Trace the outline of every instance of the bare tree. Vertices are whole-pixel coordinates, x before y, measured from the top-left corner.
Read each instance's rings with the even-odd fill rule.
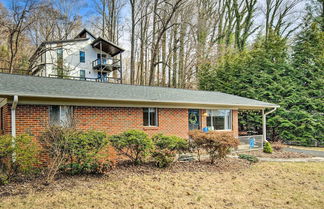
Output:
[[[157,17],[157,18],[161,25],[161,27],[157,32],[156,37],[152,42],[152,49],[150,66],[149,85],[153,85],[155,73],[156,59],[158,55],[158,51],[160,43],[161,40],[165,32],[175,24],[176,23],[170,24],[170,23],[178,9],[179,9],[184,1],[185,0],[177,0],[173,3],[169,3],[171,2],[165,0],[161,2],[158,2],[158,0],[154,0],[156,1],[156,9],[154,9],[154,16]],[[165,20],[161,18],[160,13],[161,10],[167,13]],[[158,3],[160,3],[159,5],[163,6],[161,7],[157,7]],[[153,36],[155,36],[155,30],[153,30]],[[155,21],[154,24],[155,26]]]
[[[273,32],[281,36],[287,37],[299,27],[299,24],[296,25],[296,20],[292,18],[293,13],[294,14],[296,6],[302,1],[299,0],[265,0],[265,7],[264,11],[265,17],[265,35],[267,40],[271,32]]]
[[[14,68],[14,63],[17,56],[18,51],[20,47],[25,34],[28,28],[35,20],[33,15],[40,3],[36,0],[24,0],[22,1],[11,1],[11,6],[10,4],[9,10],[5,17],[0,19],[0,24],[4,26],[6,34],[8,34],[7,43],[9,54],[8,62],[9,68],[9,72],[13,74]]]

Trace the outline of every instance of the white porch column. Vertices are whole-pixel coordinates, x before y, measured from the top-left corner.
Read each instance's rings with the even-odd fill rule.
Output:
[[[266,110],[262,109],[262,120],[263,130],[262,134],[263,132],[262,141],[262,146],[261,147],[263,148],[264,143],[266,140],[266,118],[265,111]]]
[[[276,106],[274,109],[270,110],[270,111],[265,113],[265,109],[262,110],[263,126],[263,131],[262,144],[262,148],[264,143],[265,142],[267,141],[266,136],[266,116],[271,113],[275,111],[277,108]]]
[[[12,147],[15,147],[16,145],[16,140],[15,142],[16,134],[16,109],[18,102],[18,97],[19,96],[15,95],[14,96],[11,109],[11,126],[12,142]],[[14,163],[16,160],[16,155],[15,151],[12,155],[13,158],[12,159]]]

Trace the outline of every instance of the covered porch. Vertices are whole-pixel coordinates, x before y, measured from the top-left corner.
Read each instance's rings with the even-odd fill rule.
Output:
[[[247,128],[241,128],[245,126],[239,126],[238,139],[240,140],[240,144],[238,148],[238,150],[248,150],[263,149],[264,144],[267,140],[267,115],[268,115],[274,112],[277,108],[278,107],[275,107],[271,109],[263,109],[261,110],[262,124],[257,124],[262,126],[261,130],[259,129],[250,130]]]

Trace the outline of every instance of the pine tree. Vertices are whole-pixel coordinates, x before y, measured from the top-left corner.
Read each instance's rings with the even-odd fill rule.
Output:
[[[292,56],[289,56],[286,40],[274,34],[270,34],[266,42],[263,37],[258,37],[251,50],[240,52],[232,52],[221,58],[216,66],[207,65],[202,67],[199,77],[199,87],[202,89],[219,91],[278,104],[281,106],[274,114],[269,115],[267,126],[268,126],[268,135],[273,140],[299,141],[306,145],[311,143],[315,140],[324,142],[324,122],[323,115],[324,111],[323,98],[324,92],[323,88],[324,84],[324,37],[321,19],[312,12],[309,12],[304,21],[303,27],[296,39],[294,44]],[[249,129],[260,130],[261,121],[260,114],[255,112],[247,114],[244,112],[240,114],[240,124],[242,128]],[[324,12],[318,12],[319,16]]]
[[[318,21],[318,17],[314,17],[310,8],[308,14],[304,19],[303,28],[297,36],[293,50],[292,61],[295,71],[293,72],[297,82],[296,88],[299,93],[299,99],[293,104],[295,109],[299,109],[303,117],[299,120],[294,120],[298,127],[297,131],[299,136],[299,140],[313,139],[324,142],[323,132],[324,128],[324,119],[323,115],[324,111],[323,101],[324,91],[323,87],[324,85],[324,35],[323,28]]]

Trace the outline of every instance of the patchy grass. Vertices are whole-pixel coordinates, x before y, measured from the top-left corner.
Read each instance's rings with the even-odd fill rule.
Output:
[[[287,158],[285,159],[292,158],[309,158],[313,156],[311,155],[310,155],[302,153],[292,152],[280,150],[281,151],[276,151],[274,150],[271,154],[269,153],[265,153],[261,150],[253,150],[251,151],[247,151],[242,153],[252,155],[254,156],[264,158]]]
[[[70,186],[62,185],[65,183],[59,181],[56,186],[50,190],[46,190],[39,192],[31,190],[28,194],[9,196],[0,198],[0,208],[126,208],[295,208],[323,208],[324,202],[324,163],[273,163],[265,162],[233,171],[223,171],[208,169],[204,170],[202,165],[199,170],[175,169],[147,171],[144,167],[139,167],[137,173],[135,168],[130,169],[115,170],[107,177],[96,178],[88,177],[70,178],[68,181]]]
[[[324,153],[324,147],[311,147],[297,146],[289,146],[287,147],[298,149],[308,150],[317,151],[323,151]]]

